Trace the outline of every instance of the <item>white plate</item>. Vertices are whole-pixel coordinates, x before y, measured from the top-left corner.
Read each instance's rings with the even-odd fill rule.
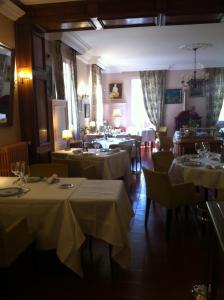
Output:
[[[27,183],[33,183],[38,182],[42,180],[42,177],[28,177],[27,179]]]
[[[59,185],[59,188],[63,189],[67,189],[75,187],[74,186],[74,184],[63,184]]]
[[[0,191],[0,197],[7,197],[21,194],[23,191],[23,189],[22,188],[14,187],[10,187],[6,188],[1,188]]]

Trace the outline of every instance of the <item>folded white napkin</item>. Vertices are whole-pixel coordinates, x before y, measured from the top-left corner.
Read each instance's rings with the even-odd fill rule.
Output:
[[[57,174],[53,174],[53,175],[49,177],[46,181],[47,183],[51,184],[55,183],[59,181],[58,175]]]

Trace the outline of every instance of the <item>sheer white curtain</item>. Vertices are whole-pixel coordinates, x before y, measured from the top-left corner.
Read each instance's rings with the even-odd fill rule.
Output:
[[[92,66],[92,100],[91,115],[91,119],[96,121],[97,127],[98,128],[103,125],[103,105],[102,86],[102,79],[101,68],[98,66],[94,64]]]
[[[141,80],[139,79],[132,79],[131,82],[131,126],[138,130],[139,131],[144,128],[155,128],[155,127],[150,121],[147,115],[144,105],[142,89],[141,84]]]
[[[63,57],[63,74],[64,78],[65,94],[65,99],[67,100],[68,106],[68,116],[69,128],[74,128],[74,131],[77,132],[77,109],[75,96],[76,94],[75,88],[75,84],[74,80],[72,80],[74,72],[74,68],[73,63],[70,59]]]

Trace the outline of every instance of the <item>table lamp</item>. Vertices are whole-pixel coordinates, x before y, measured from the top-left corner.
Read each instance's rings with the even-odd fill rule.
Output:
[[[116,128],[120,127],[120,123],[122,115],[121,110],[120,108],[114,108],[112,111],[112,116],[114,119],[114,124]]]
[[[90,121],[89,125],[91,132],[94,132],[96,128],[96,122],[94,121]]]
[[[70,139],[72,138],[72,134],[70,130],[63,130],[62,133],[62,138],[66,140],[67,145],[65,150],[69,150],[70,148]]]

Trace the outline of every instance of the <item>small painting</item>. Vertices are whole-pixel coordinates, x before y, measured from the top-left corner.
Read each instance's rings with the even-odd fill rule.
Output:
[[[196,82],[190,82],[190,91],[189,96],[192,97],[204,97],[205,91],[204,80],[202,79],[196,79]]]
[[[166,89],[165,92],[165,104],[177,104],[182,103],[182,90],[180,89]]]
[[[84,116],[85,118],[89,118],[90,116],[90,104],[84,104]]]
[[[112,100],[122,99],[123,95],[122,96],[123,90],[123,88],[122,83],[110,83],[109,86],[109,99]]]

